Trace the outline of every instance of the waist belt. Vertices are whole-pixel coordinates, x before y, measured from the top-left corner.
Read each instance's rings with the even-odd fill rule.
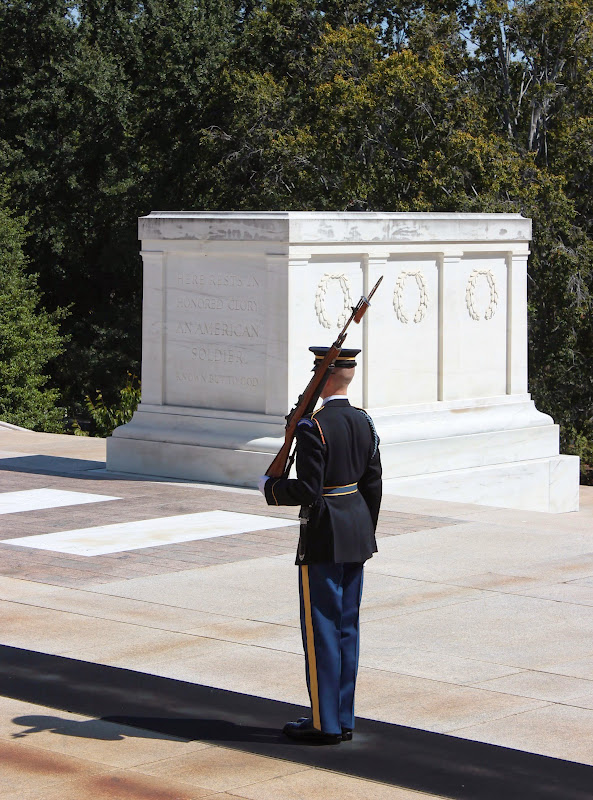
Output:
[[[349,485],[337,486],[323,487],[323,496],[332,496],[345,495],[357,492],[358,491],[357,484],[358,483],[348,484]]]

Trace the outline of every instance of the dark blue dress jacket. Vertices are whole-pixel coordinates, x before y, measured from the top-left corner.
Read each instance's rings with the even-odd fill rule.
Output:
[[[309,523],[301,528],[301,537],[296,564],[364,562],[377,550],[375,532],[382,495],[381,466],[378,437],[371,419],[363,410],[353,407],[346,398],[332,400],[298,423],[296,434],[297,450],[296,461],[297,479],[269,479],[265,486],[265,496],[269,505],[300,505],[309,511]]]

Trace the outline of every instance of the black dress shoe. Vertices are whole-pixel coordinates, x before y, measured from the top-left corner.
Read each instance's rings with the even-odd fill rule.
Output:
[[[343,740],[342,733],[338,734],[327,733],[313,727],[311,718],[302,718],[297,721],[286,723],[283,729],[283,733],[290,738],[304,743],[330,745],[331,744],[338,744]]]
[[[353,737],[353,730],[349,728],[342,728],[341,737],[342,735],[342,741],[351,741]]]

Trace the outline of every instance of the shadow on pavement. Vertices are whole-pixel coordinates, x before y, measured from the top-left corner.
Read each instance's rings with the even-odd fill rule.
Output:
[[[38,455],[0,457],[0,471],[35,474],[84,480],[169,483],[194,485],[198,484],[204,488],[221,489],[217,483],[210,484],[206,481],[177,478],[169,476],[149,475],[108,471],[104,461],[89,460],[60,456]],[[255,489],[251,490],[243,487],[232,487],[233,492],[241,492],[257,493]]]
[[[303,708],[277,701],[124,669],[0,645],[0,694],[28,702],[101,719],[78,723],[34,715],[18,718],[32,733],[41,724],[58,734],[95,736],[102,722],[137,729],[139,737],[149,732],[161,736],[203,741],[437,795],[464,800],[592,800],[593,767],[483,743],[367,719],[358,719],[354,740],[334,747],[307,747],[284,738],[280,732],[285,721],[303,716]],[[104,735],[130,735],[117,729]]]
[[[147,727],[143,729],[136,727],[121,728],[132,723],[117,722],[116,717],[111,720],[89,719],[78,721],[50,715],[32,714],[15,717],[11,720],[15,725],[24,726],[23,730],[11,734],[11,739],[22,739],[38,733],[48,732],[69,737],[92,739],[100,741],[122,741],[128,738],[167,739],[171,740],[188,739],[177,734],[170,735],[163,731],[154,731]]]
[[[0,458],[0,471],[7,471],[64,476],[73,478],[82,477],[80,473],[89,473],[94,478],[97,474],[90,471],[102,469],[106,464],[102,461],[87,460],[61,456],[35,455],[23,455]],[[90,476],[85,474],[85,480]]]

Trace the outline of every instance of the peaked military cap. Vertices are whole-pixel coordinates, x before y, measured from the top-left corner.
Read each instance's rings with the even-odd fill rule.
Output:
[[[335,368],[353,368],[357,366],[356,357],[361,351],[360,349],[351,349],[343,348],[335,362]],[[309,347],[309,350],[315,354],[315,368],[319,365],[327,353],[331,349],[328,347]]]

